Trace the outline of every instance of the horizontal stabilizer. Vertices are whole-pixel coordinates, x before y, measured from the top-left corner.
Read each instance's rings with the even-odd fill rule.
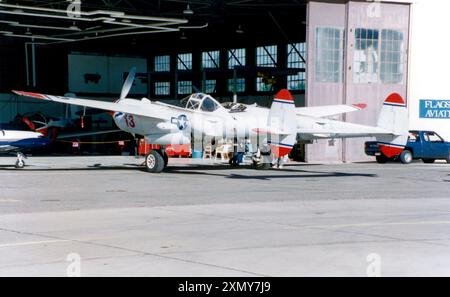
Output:
[[[359,111],[366,108],[368,106],[365,104],[355,104],[353,105],[334,105],[326,106],[308,107],[296,108],[296,114],[302,116],[314,117],[318,118],[323,117],[330,117],[343,114],[352,112]]]
[[[285,135],[289,135],[290,134],[283,131],[277,130],[259,129],[253,129],[252,131],[258,134],[263,135],[277,135],[281,136]]]

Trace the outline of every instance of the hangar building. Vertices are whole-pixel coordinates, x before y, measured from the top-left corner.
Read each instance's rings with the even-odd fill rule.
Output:
[[[450,141],[450,92],[447,88],[446,72],[450,66],[447,57],[448,42],[445,33],[450,24],[445,14],[450,7],[446,0],[376,1],[307,1],[297,0],[265,1],[261,0],[125,1],[24,1],[0,1],[0,123],[8,123],[19,113],[38,111],[54,117],[67,117],[67,111],[63,106],[29,100],[11,94],[11,89],[22,89],[60,95],[72,92],[78,96],[106,100],[117,97],[124,79],[132,66],[136,66],[139,74],[132,91],[134,97],[146,96],[152,99],[174,102],[197,90],[208,92],[222,102],[231,101],[236,95],[240,102],[269,105],[277,89],[289,88],[295,96],[297,106],[364,103],[368,106],[365,110],[344,116],[342,120],[375,126],[380,105],[388,95],[395,92],[407,99],[410,115],[410,128],[434,130]],[[370,160],[364,153],[364,143],[367,139],[349,140],[325,140],[305,145],[305,160],[309,162],[352,162]]]

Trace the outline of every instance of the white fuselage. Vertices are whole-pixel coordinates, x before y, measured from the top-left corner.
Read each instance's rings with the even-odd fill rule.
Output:
[[[126,114],[121,112],[116,112],[113,116],[115,122],[120,129],[130,133],[145,136],[150,143],[163,145],[172,144],[190,144],[193,136],[196,141],[201,140],[205,137],[231,139],[255,138],[258,136],[264,138],[258,130],[270,130],[271,125],[268,121],[270,109],[253,105],[246,106],[245,110],[233,112],[219,105],[212,111],[203,111],[200,105],[196,108],[185,108],[158,102],[152,102],[147,99],[138,100],[130,99],[123,99],[116,104],[133,105],[152,114],[157,115],[157,118]],[[297,136],[298,140],[308,140],[322,138],[334,138],[370,136],[373,132],[381,133],[386,131],[378,130],[373,127],[355,124],[324,118],[296,115]]]
[[[40,133],[25,131],[4,130],[0,130],[0,152],[7,153],[12,151],[27,150],[41,148],[45,147],[49,144],[49,140],[42,137],[44,136]]]
[[[117,112],[113,116],[114,120],[118,127],[127,132],[145,136],[151,143],[164,145],[167,144],[186,144],[191,143],[192,135],[196,139],[200,139],[204,136],[211,137],[216,137],[229,139],[251,137],[256,137],[257,134],[255,130],[267,126],[267,120],[270,109],[253,106],[249,106],[246,111],[233,113],[221,106],[214,111],[210,112],[197,109],[191,109],[179,107],[158,102],[151,102],[145,99],[141,101],[126,99],[117,104],[131,104],[138,105],[144,109],[152,109],[152,111],[157,113],[160,118],[165,118],[165,121],[157,120],[147,117],[133,115]]]
[[[0,130],[0,143],[14,142],[19,141],[25,139],[32,139],[41,137],[42,135],[41,133],[25,131],[7,130]]]

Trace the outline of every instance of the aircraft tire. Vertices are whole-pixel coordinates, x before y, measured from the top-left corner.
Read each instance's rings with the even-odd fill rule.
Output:
[[[25,163],[26,162],[22,161],[17,160],[15,164],[15,166],[16,168],[21,169],[25,167]]]
[[[269,163],[264,163],[254,162],[253,164],[253,168],[256,170],[269,170],[271,168],[271,164]]]
[[[166,155],[165,150],[158,150],[157,152],[160,154],[164,161],[164,168],[166,168],[168,164],[169,158],[167,154]]]
[[[159,152],[152,150],[146,157],[145,164],[147,171],[153,173],[160,173],[164,170],[165,166],[164,158],[162,156]]]

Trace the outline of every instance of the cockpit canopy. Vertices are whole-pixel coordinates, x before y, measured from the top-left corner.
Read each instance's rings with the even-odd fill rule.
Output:
[[[206,112],[213,112],[217,110],[220,106],[220,104],[213,98],[209,95],[202,93],[196,93],[183,100],[182,102],[186,109],[196,110],[200,110]]]

